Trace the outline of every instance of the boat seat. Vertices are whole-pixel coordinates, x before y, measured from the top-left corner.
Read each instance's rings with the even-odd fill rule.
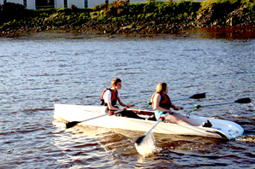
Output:
[[[147,118],[146,119],[146,120],[157,121],[154,114],[152,115]]]

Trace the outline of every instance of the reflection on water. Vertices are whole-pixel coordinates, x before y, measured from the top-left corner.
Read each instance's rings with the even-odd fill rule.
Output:
[[[222,38],[226,39],[230,39],[234,40],[238,39],[241,40],[254,39],[255,37],[255,26],[237,26],[235,27],[217,27],[209,28],[195,29],[188,32],[188,36],[189,34],[193,34],[198,37],[203,38],[211,38],[222,39]]]
[[[201,39],[196,36],[191,38],[164,36],[157,36],[153,38],[128,38],[118,37],[110,39],[99,36],[79,39],[60,37],[52,40],[47,33],[41,37],[30,39],[26,37],[14,39],[0,39],[0,111],[0,135],[1,139],[0,156],[0,168],[178,168],[206,168],[213,166],[220,168],[254,168],[254,149],[255,145],[254,130],[254,106],[238,104],[208,107],[191,113],[200,116],[211,116],[236,122],[244,128],[245,134],[239,139],[227,142],[212,139],[197,137],[167,136],[169,137],[155,135],[156,145],[159,151],[148,158],[144,158],[137,153],[133,142],[145,133],[125,131],[116,131],[94,128],[79,128],[79,126],[66,130],[59,124],[52,124],[53,108],[54,103],[99,105],[101,92],[109,86],[113,77],[121,77],[124,86],[120,92],[122,99],[125,103],[146,103],[154,91],[157,83],[165,81],[169,84],[169,93],[172,98],[187,97],[197,93],[207,92],[207,98],[200,100],[182,100],[174,102],[177,106],[223,102],[245,97],[250,97],[254,104],[255,62],[254,51],[255,43],[254,39],[239,40],[213,39]]]
[[[134,140],[143,133],[139,132],[135,132],[129,133],[123,130],[114,131],[100,128],[87,126],[88,127],[81,127],[77,126],[72,131],[71,135],[68,137],[62,137],[61,140],[55,140],[55,144],[66,151],[67,151],[69,158],[75,159],[76,163],[72,164],[77,167],[81,167],[77,161],[87,161],[88,151],[95,158],[96,154],[103,157],[98,157],[99,162],[103,159],[106,166],[118,163],[119,167],[134,167],[132,166],[140,167],[145,166],[149,163],[152,168],[166,166],[164,165],[175,167],[189,167],[194,168],[198,167],[209,166],[229,166],[236,168],[229,163],[231,160],[242,161],[241,157],[251,164],[253,160],[251,158],[254,154],[251,152],[248,153],[243,151],[242,142],[249,142],[247,138],[241,138],[235,141],[225,141],[216,139],[208,138],[185,136],[175,136],[156,134],[157,145],[158,152],[155,152],[153,156],[145,158],[138,154],[134,146]],[[91,164],[100,168],[100,166],[91,162]],[[216,163],[215,159],[222,159]],[[232,149],[236,150],[233,152],[228,150]],[[128,163],[123,162],[128,160]],[[190,162],[191,159],[193,163]],[[93,143],[89,142],[93,141]],[[253,142],[254,144],[254,137]]]

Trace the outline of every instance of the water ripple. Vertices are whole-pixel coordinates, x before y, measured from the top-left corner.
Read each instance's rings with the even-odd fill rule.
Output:
[[[237,104],[208,107],[191,113],[200,116],[212,116],[216,118],[234,121],[242,126],[245,131],[242,137],[229,142],[223,142],[218,140],[198,137],[169,136],[155,135],[159,152],[148,158],[141,157],[137,152],[134,146],[134,140],[145,133],[135,132],[115,131],[90,127],[81,128],[77,127],[69,130],[63,130],[64,124],[52,124],[54,103],[100,105],[100,97],[102,90],[110,86],[112,77],[118,77],[122,79],[123,87],[120,93],[125,103],[147,103],[159,82],[166,81],[169,85],[169,93],[172,98],[177,98],[190,96],[196,93],[207,92],[207,98],[202,100],[188,100],[176,101],[175,104],[179,106],[230,101],[245,97],[250,97],[254,103],[255,56],[254,54],[255,40],[244,41],[238,40],[209,39],[161,38],[152,39],[122,38],[107,39],[103,37],[80,39],[0,39],[0,100],[1,104],[0,129],[1,142],[0,155],[0,168],[139,168],[212,168],[253,168],[255,135],[254,106],[241,105]]]

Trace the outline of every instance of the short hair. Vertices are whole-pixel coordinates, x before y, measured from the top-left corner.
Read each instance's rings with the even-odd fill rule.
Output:
[[[112,86],[114,83],[115,85],[119,82],[121,82],[121,79],[117,78],[114,78],[111,82]]]

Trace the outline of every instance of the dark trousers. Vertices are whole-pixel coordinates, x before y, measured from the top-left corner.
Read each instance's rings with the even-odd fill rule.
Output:
[[[127,111],[121,111],[123,112],[116,113],[116,116],[128,117],[129,118],[143,119],[143,120],[145,119],[139,116],[135,113],[129,110],[125,110]]]

